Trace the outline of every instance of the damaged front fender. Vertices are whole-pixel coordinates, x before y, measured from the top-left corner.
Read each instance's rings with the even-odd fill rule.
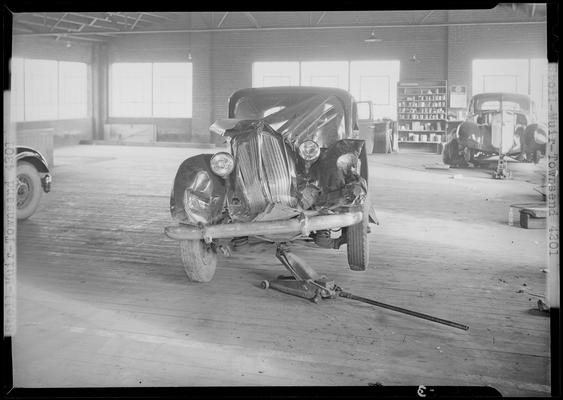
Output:
[[[172,217],[180,222],[193,225],[215,223],[219,221],[222,217],[222,213],[226,192],[226,188],[225,181],[212,172],[210,166],[211,154],[202,154],[186,159],[179,167],[175,178],[170,200],[170,210]]]

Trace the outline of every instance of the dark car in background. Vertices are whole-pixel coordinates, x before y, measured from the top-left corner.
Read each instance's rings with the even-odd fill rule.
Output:
[[[165,228],[166,235],[179,241],[183,265],[190,280],[202,282],[211,280],[215,271],[217,252],[227,254],[248,248],[255,242],[270,244],[292,244],[299,241],[313,243],[320,247],[336,249],[347,243],[348,264],[351,270],[365,270],[368,263],[368,242],[367,238],[370,207],[368,193],[368,166],[364,141],[359,139],[356,102],[348,92],[340,89],[309,87],[245,88],[234,93],[228,101],[228,119],[216,121],[209,129],[229,142],[230,151],[197,155],[186,160],[180,165],[175,178],[170,201],[171,215],[179,224]]]
[[[477,165],[489,161],[494,161],[501,157],[509,156],[516,161],[537,163],[545,154],[548,135],[547,126],[537,121],[535,105],[529,96],[522,94],[497,92],[477,94],[471,99],[466,120],[450,133],[448,141],[444,147],[443,156],[443,163],[455,166],[466,166],[470,164]]]

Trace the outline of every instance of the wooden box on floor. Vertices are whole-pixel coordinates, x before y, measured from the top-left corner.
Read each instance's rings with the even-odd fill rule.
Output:
[[[526,210],[520,210],[520,227],[527,229],[542,229],[546,228],[546,218],[540,218],[534,217],[531,213]]]

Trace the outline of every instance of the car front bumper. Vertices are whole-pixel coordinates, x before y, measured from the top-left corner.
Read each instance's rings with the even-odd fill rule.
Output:
[[[165,233],[169,238],[179,240],[204,240],[209,243],[212,239],[230,238],[244,236],[254,236],[288,234],[300,234],[307,236],[313,231],[339,228],[354,225],[362,221],[364,212],[360,210],[330,215],[317,215],[309,217],[303,215],[302,218],[296,218],[285,220],[267,221],[211,225],[199,227],[195,226],[181,224],[176,226],[169,226],[165,228]]]

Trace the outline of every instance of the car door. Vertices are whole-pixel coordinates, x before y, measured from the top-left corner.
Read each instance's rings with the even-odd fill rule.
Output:
[[[373,119],[373,105],[371,101],[361,101],[356,103],[357,107],[357,111],[359,130],[359,139],[363,139],[365,142],[365,146],[367,154],[371,154],[374,152],[375,138],[375,128],[376,126]]]

